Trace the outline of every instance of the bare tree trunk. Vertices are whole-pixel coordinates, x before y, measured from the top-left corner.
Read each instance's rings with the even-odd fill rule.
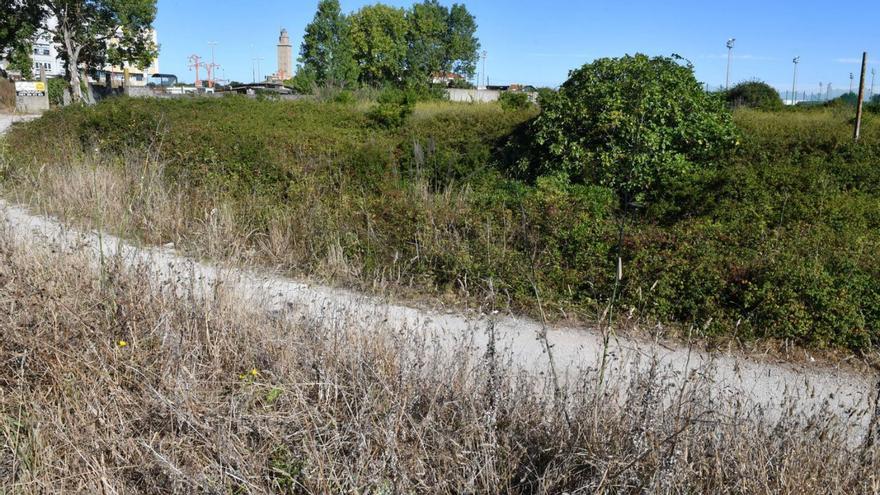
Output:
[[[68,25],[68,20],[66,19],[59,19],[59,24],[58,28],[61,32],[68,57],[67,75],[73,103],[78,103],[82,101],[83,97],[78,62],[78,58],[81,47],[75,47],[72,35]]]
[[[82,102],[83,98],[80,76],[79,75],[79,70],[74,66],[72,60],[70,63],[71,67],[68,69],[69,81],[73,103]]]

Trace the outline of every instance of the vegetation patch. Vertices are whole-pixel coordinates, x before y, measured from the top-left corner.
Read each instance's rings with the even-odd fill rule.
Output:
[[[584,138],[556,150],[573,158],[576,150],[620,157],[640,173],[627,183],[609,182],[585,168],[546,169],[522,175],[508,173],[534,153],[531,128],[551,129],[547,103],[536,121],[537,108],[508,112],[496,104],[419,103],[398,126],[377,126],[371,104],[257,101],[234,98],[169,101],[114,99],[93,107],[54,110],[36,122],[16,126],[8,137],[3,168],[6,193],[51,212],[160,244],[171,243],[196,255],[240,260],[347,286],[456,304],[475,304],[492,294],[514,311],[539,315],[537,293],[546,316],[600,319],[611,300],[634,318],[684,325],[703,337],[744,340],[765,338],[817,347],[839,346],[864,352],[876,348],[880,329],[880,175],[880,122],[872,113],[865,116],[861,143],[852,143],[850,112],[836,108],[810,108],[773,112],[739,109],[731,116],[711,114],[669,135],[658,127],[634,154],[628,154],[634,136],[624,133],[604,147]],[[660,143],[683,143],[713,137],[695,152]],[[723,104],[694,94],[691,104],[723,111]],[[622,207],[621,190],[644,191],[627,209]],[[548,105],[565,123],[570,108]],[[651,60],[630,61],[653,68]],[[623,277],[617,280],[619,255]]]
[[[745,107],[754,109],[775,111],[782,110],[784,106],[783,102],[777,90],[762,81],[747,81],[738,84],[726,92],[725,97],[729,105],[733,108]]]

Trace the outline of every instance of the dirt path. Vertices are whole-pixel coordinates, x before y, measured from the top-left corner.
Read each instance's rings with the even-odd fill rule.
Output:
[[[220,284],[248,303],[269,311],[283,310],[321,320],[325,324],[355,324],[367,329],[382,325],[404,332],[419,332],[439,345],[451,349],[453,343],[469,340],[475,352],[482,353],[488,342],[486,316],[471,317],[455,314],[443,314],[392,303],[349,291],[301,283],[287,278],[219,267],[197,262],[164,248],[141,248],[115,237],[70,229],[54,219],[35,215],[0,200],[0,210],[12,238],[23,243],[36,242],[47,243],[63,250],[84,250],[97,259],[100,252],[106,257],[120,257],[127,266],[146,266],[160,283],[207,293]],[[784,397],[797,398],[796,412],[807,414],[825,409],[844,415],[871,410],[877,377],[826,367],[761,362],[732,355],[710,354],[630,339],[613,339],[608,348],[608,368],[611,379],[626,380],[633,366],[644,366],[655,355],[663,367],[682,376],[710,365],[714,370],[713,380],[720,397],[734,395],[752,407],[761,408],[772,417],[791,413]],[[563,380],[581,370],[598,368],[604,348],[601,336],[589,328],[552,327],[548,333],[557,369]],[[509,353],[515,365],[531,372],[547,372],[548,359],[538,335],[542,327],[532,320],[512,317],[498,317],[495,328],[498,348]],[[867,414],[863,414],[862,427],[867,425]]]

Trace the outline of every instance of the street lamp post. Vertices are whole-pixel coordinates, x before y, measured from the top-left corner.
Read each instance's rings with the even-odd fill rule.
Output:
[[[730,72],[732,56],[732,51],[734,47],[735,42],[735,38],[731,38],[727,40],[726,45],[728,49],[728,55],[726,77],[726,83],[725,88],[729,91],[730,83]]]
[[[801,57],[797,56],[793,58],[794,70],[793,80],[792,95],[791,103],[793,107],[796,103],[796,97],[797,91],[796,93],[797,83],[797,69],[799,62],[800,58]]]

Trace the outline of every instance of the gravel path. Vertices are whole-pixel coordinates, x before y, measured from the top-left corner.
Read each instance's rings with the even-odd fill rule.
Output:
[[[282,310],[322,320],[326,324],[355,324],[367,329],[382,325],[404,332],[419,332],[448,349],[469,338],[475,352],[482,352],[488,342],[486,317],[445,314],[401,305],[349,291],[308,284],[282,277],[219,267],[194,261],[166,248],[142,248],[112,236],[74,230],[53,219],[36,215],[0,200],[0,212],[12,237],[16,242],[49,244],[65,251],[84,250],[96,259],[102,250],[105,257],[119,256],[127,266],[148,266],[157,282],[207,293],[221,283],[248,304],[270,311]],[[713,383],[720,396],[733,396],[752,407],[761,408],[772,417],[790,413],[789,406],[782,403],[786,397],[797,399],[796,412],[807,414],[825,409],[845,415],[871,411],[877,376],[827,367],[762,362],[734,355],[705,353],[633,339],[612,339],[609,348],[609,376],[625,380],[633,366],[646,366],[647,357],[656,356],[668,371],[681,374],[711,366],[714,370]],[[557,369],[563,380],[584,369],[596,369],[601,360],[603,345],[600,333],[588,328],[552,327],[548,333]],[[531,372],[547,372],[548,359],[540,339],[541,325],[529,319],[504,316],[496,319],[495,331],[499,349],[509,353],[516,365]],[[868,414],[863,414],[862,428],[866,427]]]

